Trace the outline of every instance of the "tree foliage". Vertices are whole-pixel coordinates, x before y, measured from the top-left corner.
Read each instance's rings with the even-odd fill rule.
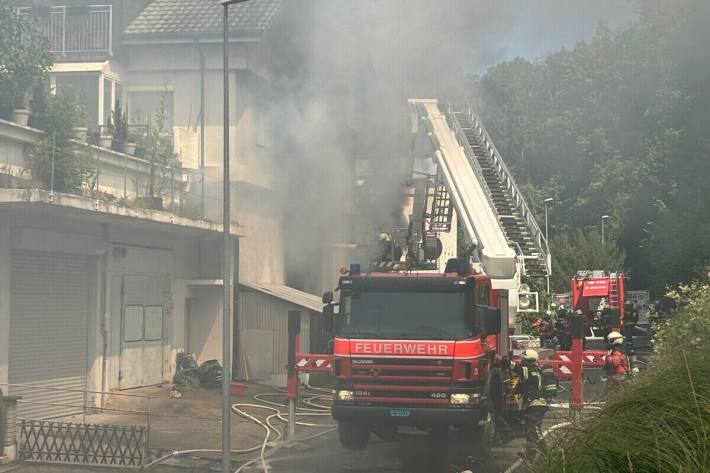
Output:
[[[60,192],[77,192],[93,168],[91,159],[86,146],[72,141],[73,135],[72,128],[86,126],[87,120],[86,113],[76,99],[75,95],[71,89],[65,89],[47,97],[46,108],[42,121],[45,136],[33,146],[29,156],[33,171],[33,177],[41,181],[45,186],[49,186],[53,183],[54,190]]]
[[[53,57],[50,52],[47,40],[30,20],[18,16],[14,8],[8,5],[7,0],[0,0],[0,104],[10,105],[16,108],[26,108],[29,92],[35,84],[45,78],[49,69],[53,63]]]
[[[710,43],[710,32],[705,23],[710,14],[710,3],[704,0],[651,0],[642,4],[638,22],[620,31],[611,31],[602,26],[593,40],[553,54],[538,62],[518,59],[495,66],[476,82],[474,96],[480,113],[497,146],[517,176],[524,183],[533,206],[540,207],[539,198],[553,196],[557,199],[549,217],[555,231],[576,235],[599,227],[601,214],[610,215],[606,234],[624,250],[626,267],[633,271],[633,284],[662,291],[666,286],[696,278],[710,262],[710,240],[704,237],[710,229],[710,195],[706,179],[710,176],[710,134],[706,133],[710,115],[710,59],[706,45]],[[553,263],[562,268],[564,264],[555,253]],[[579,267],[586,256],[579,254]]]

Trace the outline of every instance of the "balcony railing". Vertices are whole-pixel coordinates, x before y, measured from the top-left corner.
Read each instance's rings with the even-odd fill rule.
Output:
[[[18,8],[19,13],[36,21],[49,40],[50,49],[53,53],[65,55],[80,53],[99,53],[112,54],[112,5],[91,5],[80,7],[58,6],[44,8]]]

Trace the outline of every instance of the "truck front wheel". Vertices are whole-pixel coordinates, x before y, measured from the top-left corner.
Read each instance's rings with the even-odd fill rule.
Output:
[[[368,445],[370,434],[369,426],[352,422],[339,422],[338,426],[339,438],[341,444],[345,449],[352,450],[364,450]]]

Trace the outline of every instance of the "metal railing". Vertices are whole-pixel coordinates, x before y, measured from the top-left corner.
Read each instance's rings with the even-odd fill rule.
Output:
[[[537,246],[540,250],[544,259],[547,274],[551,274],[550,260],[549,256],[550,252],[547,240],[538,225],[522,193],[517,186],[512,175],[492,141],[489,134],[483,125],[479,117],[468,104],[465,111],[472,123],[475,131],[478,133],[484,148],[492,160],[496,170],[503,179],[504,184],[509,191],[516,209],[520,214]]]
[[[446,109],[445,114],[447,121],[454,132],[459,144],[463,149],[466,156],[482,188],[487,199],[489,206],[496,216],[499,217],[497,209],[492,199],[492,193],[490,188],[487,183],[482,169],[468,140],[465,135],[463,128],[456,117],[452,106],[448,105]]]
[[[113,50],[112,39],[112,5],[90,5],[77,7],[63,6],[56,6],[44,8],[18,8],[18,13],[35,20],[48,39],[51,52],[61,54],[95,52],[112,54]]]

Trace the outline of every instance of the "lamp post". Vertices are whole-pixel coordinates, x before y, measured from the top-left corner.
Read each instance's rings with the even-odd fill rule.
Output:
[[[603,246],[605,243],[605,229],[604,225],[605,221],[606,220],[610,217],[607,215],[602,215],[601,218],[601,241]]]
[[[550,206],[554,200],[552,197],[544,199],[545,219],[545,239],[547,243],[548,247],[548,254],[549,252],[549,236],[548,213],[549,204]],[[546,283],[547,293],[550,294],[550,265],[548,264],[546,275]]]
[[[230,417],[231,412],[230,397],[231,367],[231,288],[232,266],[231,241],[230,231],[231,227],[230,197],[229,144],[229,18],[229,6],[236,3],[241,3],[248,0],[221,0],[223,11],[223,107],[224,114],[223,121],[223,236],[222,258],[223,278],[223,373],[222,396],[222,448],[221,456],[223,473],[231,473],[231,424]]]

